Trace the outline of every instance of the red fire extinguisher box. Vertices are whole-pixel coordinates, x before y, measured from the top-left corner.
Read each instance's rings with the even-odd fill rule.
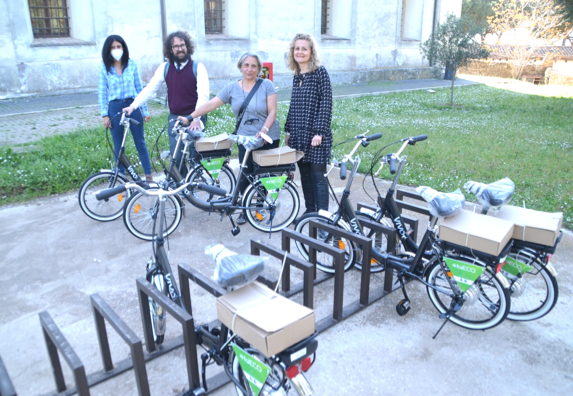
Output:
[[[263,62],[262,74],[262,78],[268,79],[272,81],[273,81],[273,63],[271,62]]]

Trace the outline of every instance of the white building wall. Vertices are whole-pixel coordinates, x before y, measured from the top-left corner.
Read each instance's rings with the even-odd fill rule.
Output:
[[[235,62],[245,50],[257,51],[265,61],[273,62],[276,82],[288,84],[291,74],[286,66],[285,59],[290,41],[297,32],[309,32],[318,39],[323,63],[332,75],[338,72],[357,73],[384,69],[421,68],[428,66],[419,52],[420,40],[405,40],[402,36],[402,19],[403,1],[409,1],[421,10],[412,14],[422,15],[417,28],[423,41],[431,35],[434,21],[444,20],[448,13],[461,14],[461,0],[331,0],[328,35],[321,37],[321,0],[226,0],[225,30],[223,35],[205,35],[203,0],[68,0],[72,39],[33,39],[27,0],[0,0],[0,96],[71,89],[92,89],[97,86],[97,77],[101,56],[101,46],[109,34],[119,34],[127,41],[131,58],[138,62],[144,83],[150,79],[158,65],[163,61],[162,46],[163,41],[161,3],[165,4],[165,26],[167,33],[177,30],[187,30],[195,40],[196,50],[194,57],[205,64],[215,89],[226,81],[240,77]]]

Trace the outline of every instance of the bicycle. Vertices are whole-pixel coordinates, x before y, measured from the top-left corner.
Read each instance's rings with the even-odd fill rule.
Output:
[[[279,353],[270,357],[265,356],[224,325],[210,328],[204,325],[195,327],[195,333],[197,344],[202,346],[206,351],[201,357],[203,390],[192,390],[186,393],[194,396],[207,392],[206,367],[213,363],[223,366],[228,376],[234,383],[238,396],[259,394],[266,395],[286,396],[292,385],[301,396],[310,396],[314,392],[304,375],[315,361],[317,346],[316,333]],[[133,188],[142,193],[158,197],[160,203],[157,221],[159,225],[158,237],[153,239],[153,255],[146,267],[146,279],[161,292],[186,311],[176,280],[175,281],[164,245],[166,240],[163,236],[165,198],[182,192],[191,183],[186,183],[173,190],[169,191],[161,189],[145,189],[136,184],[121,186],[99,192],[96,199],[105,199],[123,191],[127,188]],[[219,285],[230,291],[245,285],[258,277],[264,268],[261,257],[249,256],[260,260],[239,266],[235,261],[229,268],[224,260],[217,266],[235,274],[231,277],[218,278]],[[166,313],[158,303],[149,297],[149,305],[154,343],[159,346],[163,343],[166,329]],[[203,189],[211,194],[224,194],[223,189],[199,183],[193,187]],[[258,394],[257,388],[262,392]]]
[[[243,144],[247,150],[236,181],[246,178],[249,184],[240,199],[238,188],[234,189],[232,196],[217,200],[203,201],[197,198],[193,187],[189,190],[193,193],[188,196],[194,206],[209,212],[217,211],[221,213],[221,220],[226,216],[230,219],[232,226],[232,236],[240,234],[240,229],[235,223],[232,216],[237,210],[245,211],[248,222],[256,229],[263,232],[277,232],[287,227],[294,222],[300,207],[300,199],[293,182],[294,178],[295,163],[276,166],[259,166],[256,162],[253,174],[247,174],[243,171],[246,167],[246,161],[252,150],[262,146],[263,139],[272,144],[272,139],[260,132],[261,138],[229,135],[230,139],[236,140],[239,144]]]
[[[81,185],[78,195],[78,200],[81,208],[86,215],[95,220],[103,222],[113,221],[121,216],[123,212],[124,205],[132,194],[130,190],[126,191],[127,198],[122,194],[117,196],[117,199],[110,199],[99,201],[95,198],[94,193],[105,188],[113,188],[117,183],[124,184],[129,182],[129,178],[134,182],[142,182],[141,178],[136,171],[125,154],[125,144],[130,128],[130,124],[139,125],[138,121],[128,117],[125,112],[121,114],[120,124],[124,126],[124,134],[118,157],[116,159],[115,169],[111,170],[103,169],[87,178]],[[118,171],[121,165],[125,167],[128,177]]]
[[[538,319],[548,314],[554,307],[558,301],[559,290],[556,277],[557,273],[550,260],[562,238],[562,230],[554,245],[548,246],[513,238],[513,246],[502,272],[510,283],[510,289],[512,300],[508,319],[518,321],[528,321]],[[499,208],[510,201],[514,193],[515,185],[510,179],[504,179],[487,185],[482,183],[468,182],[464,185],[467,191],[475,194],[482,205],[482,214],[486,215],[491,207]]]
[[[327,180],[331,193],[335,198],[338,204],[338,210],[333,213],[322,210],[318,212],[308,213],[300,217],[296,222],[295,230],[309,236],[309,223],[314,220],[324,222],[341,228],[346,231],[361,235],[366,236],[356,216],[349,199],[352,184],[361,161],[359,157],[353,159],[353,157],[359,146],[367,147],[370,141],[379,139],[382,135],[379,133],[369,136],[365,134],[358,135],[336,145],[338,146],[353,140],[359,140],[349,154],[344,157],[340,164],[340,176],[342,180],[346,179],[346,165],[349,161],[352,165],[352,169],[340,201],[338,201],[328,178],[334,167],[334,163],[325,176]],[[343,237],[335,237],[330,234],[319,232],[319,239],[327,243],[335,246],[345,251],[345,261],[344,270],[347,271],[355,264],[357,248],[355,243]],[[317,252],[317,268],[324,272],[331,273],[335,272],[334,264],[330,256]],[[308,260],[309,256],[308,248],[302,243],[297,241],[296,246],[303,257]],[[373,266],[371,272],[378,272],[382,269]]]
[[[162,165],[165,176],[164,180],[157,183],[161,189],[173,189],[185,183],[192,186],[201,183],[224,189],[227,194],[235,188],[236,182],[233,174],[228,165],[228,159],[222,158],[217,158],[220,169],[213,168],[212,172],[215,174],[215,170],[222,171],[217,173],[219,177],[216,177],[207,171],[203,172],[198,169],[207,169],[202,165],[198,164],[192,172],[188,173],[188,177],[184,180],[180,172],[181,168],[187,161],[186,157],[188,152],[187,148],[193,140],[200,138],[202,134],[188,129],[176,122],[173,130],[178,136],[175,152],[183,145],[183,158],[178,168],[173,156],[167,169],[163,163]],[[154,197],[137,192],[126,202],[123,212],[124,223],[129,232],[137,238],[148,241],[153,240],[153,225],[158,212],[158,202]],[[186,187],[181,194],[168,196],[167,208],[165,212],[166,224],[164,231],[166,236],[174,232],[180,223],[185,207],[181,198],[183,197],[193,204],[204,194],[213,199],[213,194],[207,193],[202,194],[200,189],[196,188],[192,191]],[[190,194],[193,194],[195,199],[191,201]],[[209,158],[203,161],[209,162]],[[229,155],[230,150],[225,153]]]

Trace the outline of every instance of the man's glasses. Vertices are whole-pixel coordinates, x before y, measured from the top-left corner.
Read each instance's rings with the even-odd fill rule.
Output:
[[[260,121],[257,119],[249,119],[244,122],[244,125],[253,125],[258,123]]]
[[[173,45],[172,48],[173,50],[177,50],[186,48],[186,44],[181,44],[179,45]]]

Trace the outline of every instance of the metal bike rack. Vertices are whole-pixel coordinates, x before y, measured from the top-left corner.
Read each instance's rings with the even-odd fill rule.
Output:
[[[73,372],[75,384],[75,390],[71,389],[69,394],[77,392],[80,396],[90,395],[88,383],[83,364],[47,311],[43,311],[39,315],[40,320],[54,374],[57,391],[61,393],[67,390],[58,353],[62,354],[66,362]]]
[[[139,396],[149,396],[150,392],[142,344],[140,339],[136,335],[119,317],[107,303],[96,293],[89,296],[92,305],[100,349],[102,357],[104,375],[101,375],[99,381],[94,380],[89,382],[91,386],[130,369],[134,367],[135,377]],[[114,368],[105,324],[106,320],[123,340],[129,345],[131,354],[131,365],[128,358],[121,362]]]
[[[189,385],[191,389],[196,389],[201,387],[198,364],[196,345],[194,321],[192,315],[183,309],[160,292],[144,278],[138,278],[136,282],[138,294],[146,347],[149,353],[157,351],[153,337],[151,325],[151,318],[148,299],[150,297],[171,315],[175,319],[183,326],[183,342],[185,350],[186,361]]]
[[[17,394],[9,376],[5,366],[0,356],[0,396],[16,396]]]
[[[274,257],[281,260],[285,259],[285,252],[286,254],[286,259],[285,266],[282,273],[282,283],[281,288],[285,297],[289,297],[302,291],[303,293],[303,305],[313,310],[314,284],[314,279],[315,271],[313,265],[296,257],[289,253],[272,246],[270,246],[258,241],[251,240],[251,254],[254,255],[260,256],[261,251]],[[302,285],[296,285],[293,292],[290,290],[291,286],[290,281],[290,267],[292,266],[303,271],[303,281]]]

